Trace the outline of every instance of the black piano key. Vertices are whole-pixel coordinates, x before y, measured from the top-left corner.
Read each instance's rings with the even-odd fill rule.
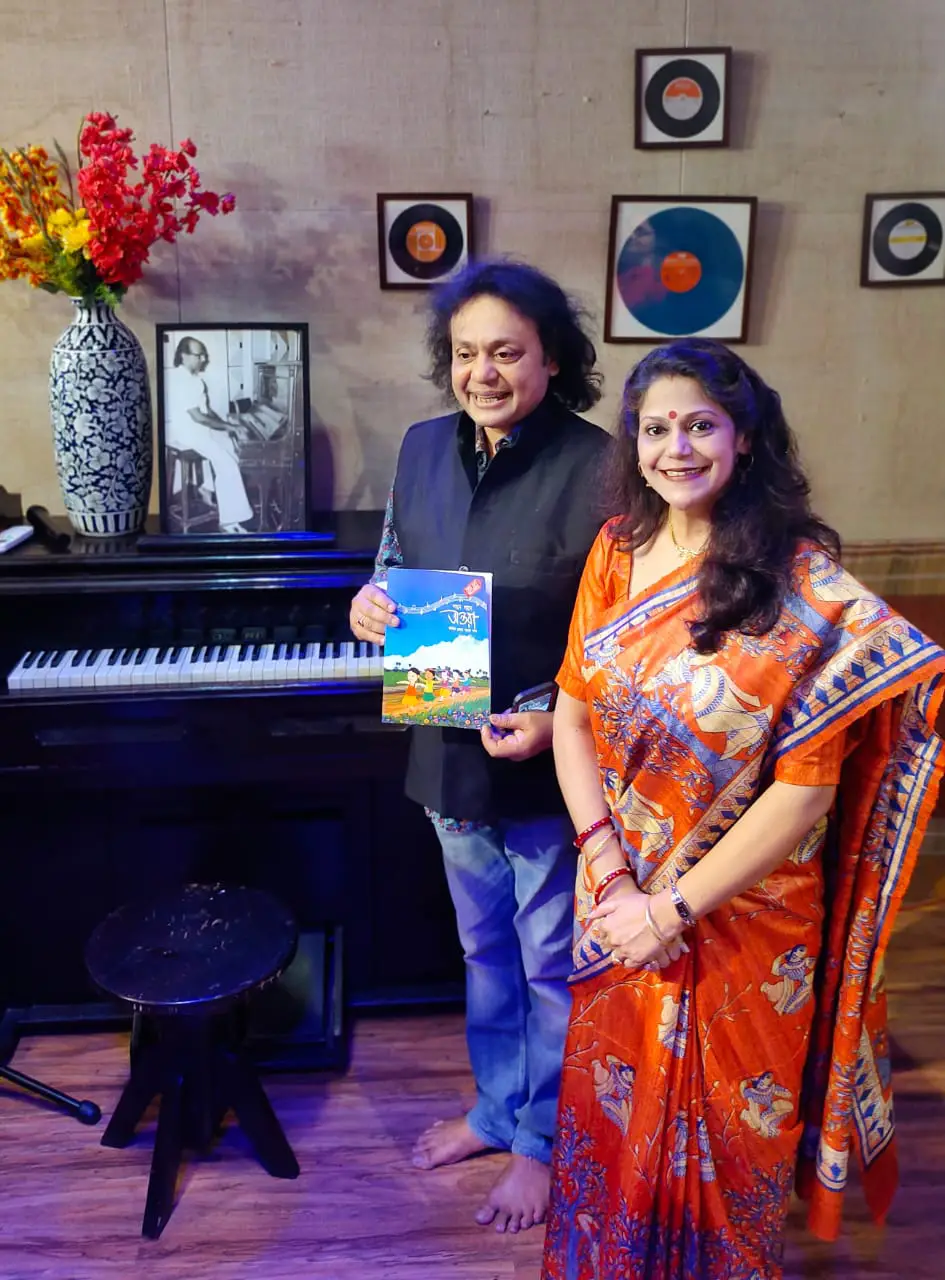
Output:
[[[36,670],[48,667],[53,657],[57,651],[45,651],[36,665]]]
[[[294,661],[299,660],[302,655],[302,646],[297,642],[290,647],[289,658]]]
[[[147,648],[138,649],[134,657],[133,665],[138,666],[143,664],[145,660],[147,652]]]
[[[24,670],[37,666],[44,653],[45,652],[41,650],[30,652],[29,656],[22,666]]]
[[[86,651],[86,657],[84,665],[87,667],[91,667],[95,665],[102,656],[103,650],[101,649],[91,649]]]
[[[56,668],[60,667],[64,660],[66,651],[65,650],[57,651],[50,665],[52,668]]]
[[[280,661],[285,660],[287,655],[287,647],[286,643],[281,643],[277,645],[274,655],[275,660]]]
[[[76,652],[72,659],[71,665],[74,667],[80,666],[86,661],[90,651],[89,649],[83,649]]]
[[[119,661],[122,657],[125,651],[124,649],[113,649],[107,661],[106,666],[112,666],[117,665]]]
[[[122,655],[120,661],[120,666],[125,666],[130,665],[137,651],[133,649],[127,649],[122,652]]]
[[[219,662],[222,652],[221,646],[217,644],[210,647],[207,659],[208,662]]]
[[[168,645],[160,647],[155,660],[157,664],[162,664],[167,660],[172,652],[172,650]]]

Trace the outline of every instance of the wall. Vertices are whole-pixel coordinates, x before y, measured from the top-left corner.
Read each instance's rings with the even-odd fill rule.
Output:
[[[861,290],[857,285],[864,192],[945,189],[945,5],[939,0],[781,0],[779,4],[729,0],[270,0],[266,6],[220,0],[50,0],[46,5],[6,0],[0,78],[4,86],[3,143],[70,141],[84,111],[110,108],[146,143],[194,137],[206,185],[238,194],[238,214],[203,226],[179,249],[162,246],[122,310],[150,353],[155,321],[306,319],[312,334],[312,405],[319,506],[382,506],[400,437],[411,420],[439,404],[422,377],[422,295],[382,293],[377,286],[375,196],[381,190],[473,190],[482,249],[520,254],[555,273],[602,317],[611,194],[756,194],[761,202],[748,356],[781,391],[802,443],[821,511],[852,539],[945,539],[941,452],[942,289]],[[0,287],[0,483],[61,511],[51,454],[46,375],[50,347],[69,317],[67,301],[9,282]],[[730,151],[638,152],[632,147],[633,50],[686,44],[734,46],[734,143]],[[643,347],[600,346],[608,396],[592,417],[611,424],[623,375]]]

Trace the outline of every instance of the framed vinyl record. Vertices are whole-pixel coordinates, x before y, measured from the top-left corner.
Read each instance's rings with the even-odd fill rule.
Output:
[[[945,223],[945,192],[908,194],[867,194],[865,201],[861,256],[861,286],[878,287],[945,284],[945,247],[942,242]]]
[[[635,145],[638,149],[654,148],[725,147],[729,142],[729,89],[731,78],[732,51],[729,46],[697,49],[643,49],[636,52]]]
[[[732,343],[746,341],[752,256],[757,204],[756,197],[706,197],[614,196],[612,202],[608,263],[604,339],[609,342],[655,342],[681,336],[711,337]]]
[[[382,289],[403,289],[430,288],[459,271],[472,256],[473,198],[470,194],[426,195],[378,194],[377,203],[380,285]]]

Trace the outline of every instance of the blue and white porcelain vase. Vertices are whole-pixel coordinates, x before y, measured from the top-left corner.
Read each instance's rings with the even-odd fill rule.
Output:
[[[50,400],[56,465],[67,514],[75,530],[86,537],[112,537],[138,531],[144,524],[150,495],[153,457],[151,400],[146,360],[140,344],[130,329],[117,318],[110,304],[74,297],[75,317],[53,347],[50,371]]]

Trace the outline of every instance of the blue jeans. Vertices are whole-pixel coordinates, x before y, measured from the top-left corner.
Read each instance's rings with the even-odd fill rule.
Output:
[[[469,1055],[478,1097],[467,1119],[472,1129],[487,1145],[550,1162],[565,1037],[571,1001],[566,983],[570,970],[576,861],[571,824],[565,816],[551,816],[457,832],[437,828],[466,964],[466,1024]]]

